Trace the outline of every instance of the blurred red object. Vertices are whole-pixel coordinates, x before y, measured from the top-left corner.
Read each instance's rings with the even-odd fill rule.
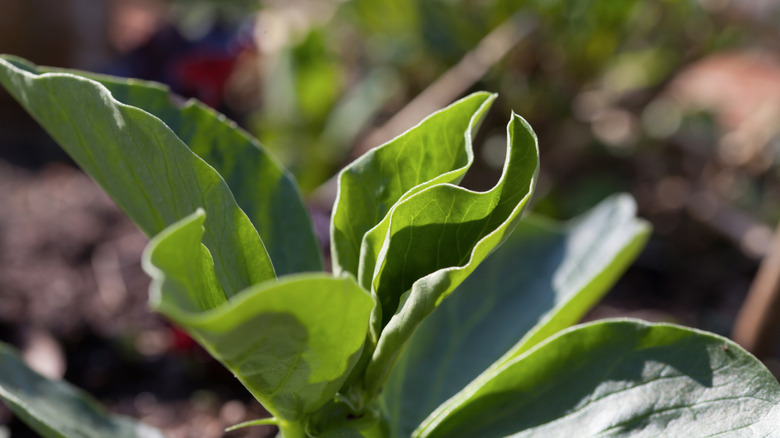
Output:
[[[232,73],[236,62],[236,55],[229,53],[211,53],[199,54],[195,53],[177,58],[172,64],[172,79],[181,93],[196,98],[214,108],[219,108],[226,84]]]
[[[170,326],[171,333],[173,334],[172,342],[170,347],[172,351],[190,351],[196,347],[197,345],[193,339],[183,330],[175,326]]]

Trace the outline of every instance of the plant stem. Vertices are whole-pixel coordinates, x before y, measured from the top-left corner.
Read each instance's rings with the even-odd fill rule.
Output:
[[[279,429],[279,433],[276,438],[308,438],[304,428],[303,424],[298,422],[288,422],[280,419],[278,425]]]

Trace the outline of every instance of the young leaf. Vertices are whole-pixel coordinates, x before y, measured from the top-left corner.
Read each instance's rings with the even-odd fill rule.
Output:
[[[190,150],[163,121],[143,110],[117,101],[105,87],[97,82],[68,73],[38,73],[33,66],[11,57],[0,57],[0,82],[70,155],[84,169],[95,179],[146,234],[151,236],[202,206],[212,219],[206,227],[204,243],[214,258],[217,276],[227,295],[231,296],[249,286],[275,277],[273,267],[257,231],[236,202],[227,184],[215,170]]]
[[[152,240],[143,257],[144,268],[153,277],[151,300],[153,307],[184,328],[217,359],[225,365],[269,411],[280,420],[280,428],[287,423],[303,423],[308,416],[334,397],[359,356],[367,333],[368,320],[373,304],[372,298],[351,278],[335,278],[326,274],[299,274],[252,286],[212,309],[209,297],[218,295],[216,278],[206,250],[200,243],[203,234],[204,212],[200,210],[170,226]]]
[[[228,185],[239,206],[248,216],[258,231],[273,263],[276,274],[280,276],[293,273],[323,270],[321,250],[313,231],[311,220],[294,179],[263,148],[257,140],[220,114],[193,99],[177,104],[167,87],[158,83],[136,80],[129,80],[102,75],[58,69],[38,67],[38,72],[56,72],[77,74],[101,83],[109,90],[113,98],[124,104],[143,109],[159,118],[196,154],[216,170]]]
[[[473,161],[472,140],[485,113],[495,99],[495,95],[482,92],[473,94],[433,114],[405,133],[391,141],[366,153],[340,172],[338,193],[332,216],[331,233],[333,269],[336,276],[348,271],[357,277],[360,258],[361,242],[365,233],[380,222],[394,204],[406,194],[416,192],[437,183],[458,183]]]
[[[493,437],[570,436],[575,430],[577,436],[687,437],[722,436],[774,436],[780,423],[780,386],[769,371],[755,358],[731,341],[712,334],[669,324],[650,324],[635,320],[611,320],[575,327],[553,337],[477,380],[443,405],[424,422],[413,436],[430,438]]]
[[[109,414],[93,399],[87,394],[65,382],[49,380],[30,369],[10,346],[0,342],[0,397],[14,414],[43,437],[50,438],[102,438],[106,437],[125,438],[164,438],[163,434],[158,430],[127,417]]]
[[[577,322],[619,277],[643,246],[649,231],[647,224],[635,218],[636,204],[627,194],[608,198],[590,211],[568,223],[556,224],[532,215],[523,219],[509,238],[454,291],[418,328],[401,355],[382,394],[383,403],[395,436],[408,436],[437,407],[455,394],[492,364],[496,366],[526,350],[548,336]]]
[[[537,140],[529,125],[514,113],[508,125],[508,152],[503,172],[496,186],[487,192],[479,193],[449,184],[434,185],[398,202],[379,225],[370,231],[364,239],[364,244],[380,248],[372,283],[372,289],[381,303],[372,316],[372,328],[383,326],[375,351],[366,371],[366,384],[375,391],[383,384],[398,354],[415,329],[479,264],[514,228],[534,189],[539,162]]]

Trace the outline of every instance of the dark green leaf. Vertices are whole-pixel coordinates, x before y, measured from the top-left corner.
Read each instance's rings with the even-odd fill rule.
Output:
[[[158,117],[196,154],[216,170],[228,185],[239,206],[248,216],[259,233],[272,261],[276,274],[280,276],[292,273],[323,270],[321,250],[314,234],[310,217],[294,180],[263,148],[257,140],[221,115],[194,99],[177,104],[167,87],[157,83],[135,80],[128,80],[108,76],[46,68],[38,68],[44,72],[76,73],[99,82],[111,92],[113,98],[122,103],[142,109]]]
[[[771,374],[758,360],[729,340],[712,334],[667,324],[650,324],[634,320],[612,320],[580,326],[563,332],[481,377],[443,405],[423,423],[413,436],[428,438],[566,436],[590,437],[619,436],[641,437],[776,436],[780,420],[780,386]]]
[[[126,417],[109,414],[89,395],[65,382],[49,380],[30,369],[10,346],[0,342],[0,397],[19,418],[43,437],[50,438],[164,438],[163,434],[158,430]]]
[[[558,224],[533,216],[523,219],[504,244],[482,264],[421,324],[402,353],[381,396],[395,436],[409,436],[422,420],[491,365],[495,366],[528,349],[548,336],[577,322],[603,295],[638,253],[644,244],[649,231],[647,224],[635,218],[636,206],[628,195],[609,198],[587,213],[568,223]]]
[[[207,298],[216,295],[217,283],[208,253],[200,243],[203,234],[204,212],[200,210],[166,229],[152,240],[144,255],[144,268],[153,278],[151,293],[152,305],[185,329],[217,359],[225,365],[269,411],[280,420],[280,428],[289,423],[303,423],[308,416],[334,397],[359,357],[367,332],[369,315],[373,306],[373,298],[351,278],[335,278],[326,274],[299,274],[252,286],[213,309]]]
[[[201,207],[211,216],[203,242],[214,258],[216,275],[228,297],[249,286],[275,277],[273,267],[258,233],[246,215],[238,206],[227,184],[215,170],[190,150],[164,122],[143,110],[120,103],[100,83],[68,73],[38,73],[34,67],[16,58],[0,57],[0,82],[70,155],[84,169],[97,181],[147,235],[153,235]]]

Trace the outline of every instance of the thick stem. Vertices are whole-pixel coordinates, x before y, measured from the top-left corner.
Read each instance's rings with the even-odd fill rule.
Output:
[[[288,422],[280,419],[278,424],[279,432],[276,438],[308,438],[303,424],[296,422]]]
[[[361,430],[362,435],[366,438],[389,438],[389,428],[385,419],[380,417],[379,421],[375,422],[372,426],[367,429]]]

